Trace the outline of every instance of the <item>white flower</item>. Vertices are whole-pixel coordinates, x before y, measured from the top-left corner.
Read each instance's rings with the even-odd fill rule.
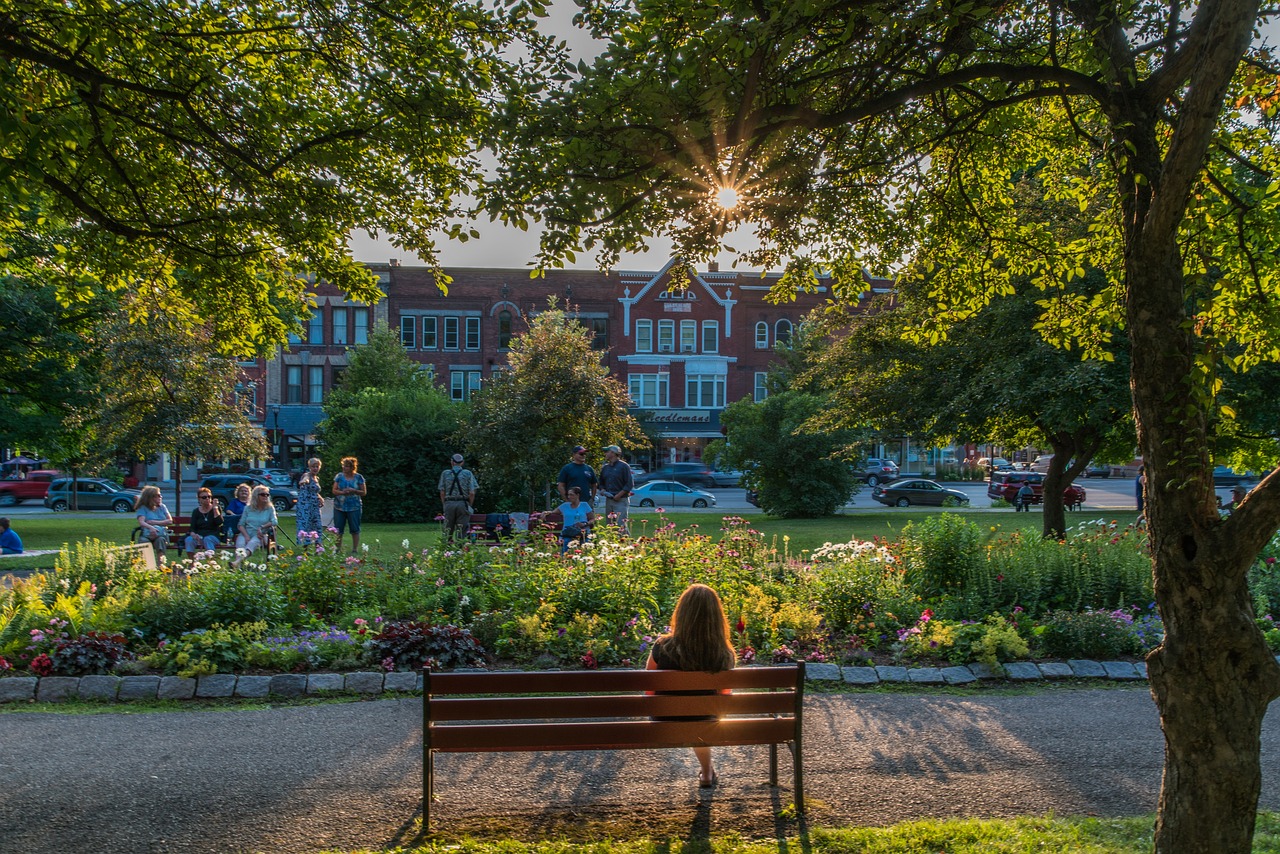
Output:
[[[410,539],[406,538],[402,540],[402,548],[408,550],[410,547]]]
[[[470,599],[468,595],[463,595],[460,600],[459,604],[464,607],[470,605]]]
[[[364,553],[368,553],[369,551],[369,545],[366,543],[362,543],[361,548]]]

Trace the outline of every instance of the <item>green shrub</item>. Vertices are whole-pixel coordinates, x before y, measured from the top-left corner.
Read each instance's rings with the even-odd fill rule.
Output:
[[[170,642],[162,642],[159,648],[146,659],[148,664],[167,673],[190,678],[222,672],[236,672],[246,666],[252,646],[265,635],[267,625],[261,621],[256,623],[225,626],[217,625],[188,632]]]
[[[928,600],[960,593],[966,580],[983,558],[982,549],[983,536],[978,525],[955,514],[942,513],[909,523],[903,530],[902,534],[908,577],[920,595]]]
[[[1065,658],[1104,659],[1136,654],[1141,651],[1132,629],[1131,617],[1127,613],[1087,610],[1083,612],[1061,611],[1051,613],[1038,630],[1038,643],[1047,656]]]
[[[1027,641],[1020,635],[1015,624],[997,615],[989,615],[981,625],[981,635],[971,643],[969,650],[973,659],[994,668],[998,667],[1000,662],[1026,658],[1030,651]]]

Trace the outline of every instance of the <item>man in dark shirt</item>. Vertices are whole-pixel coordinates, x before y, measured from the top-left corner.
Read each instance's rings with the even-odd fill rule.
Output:
[[[586,448],[580,444],[573,448],[571,461],[560,470],[557,480],[557,487],[562,501],[567,501],[568,488],[579,487],[581,500],[591,505],[594,501],[597,478],[593,468],[585,462]]]
[[[600,472],[600,490],[605,498],[605,517],[620,528],[624,536],[628,535],[629,498],[634,489],[634,476],[630,465],[621,459],[621,447],[611,444],[604,449],[606,461]]]

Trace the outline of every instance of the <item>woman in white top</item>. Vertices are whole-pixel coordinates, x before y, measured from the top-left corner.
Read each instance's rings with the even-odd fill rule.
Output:
[[[238,569],[241,562],[268,541],[272,531],[278,524],[276,511],[271,501],[269,487],[260,484],[252,490],[250,502],[241,515],[236,540],[237,556],[230,566]]]
[[[160,489],[153,485],[143,487],[135,505],[138,524],[146,541],[150,542],[158,555],[163,555],[168,547],[168,527],[175,522],[167,507],[163,504]]]

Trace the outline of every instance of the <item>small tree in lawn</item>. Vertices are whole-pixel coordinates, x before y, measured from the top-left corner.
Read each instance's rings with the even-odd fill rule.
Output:
[[[591,348],[591,334],[552,302],[546,310],[534,317],[525,333],[514,338],[509,356],[511,370],[495,372],[472,397],[470,415],[460,438],[483,472],[482,489],[487,496],[498,496],[499,507],[533,509],[540,498],[549,504],[549,487],[577,443],[588,448],[589,462],[599,464],[600,448],[613,443],[637,448],[647,442],[639,423],[626,412],[631,400],[625,387],[609,375],[599,353]]]
[[[341,383],[324,403],[325,419],[315,428],[326,470],[336,474],[342,456],[357,456],[360,470],[370,484],[364,503],[367,519],[391,522],[420,522],[435,516],[435,481],[451,450],[450,440],[465,416],[465,406],[451,402],[445,393],[433,385],[430,373],[409,357],[397,335],[382,324],[371,331],[368,343],[355,349]]]

